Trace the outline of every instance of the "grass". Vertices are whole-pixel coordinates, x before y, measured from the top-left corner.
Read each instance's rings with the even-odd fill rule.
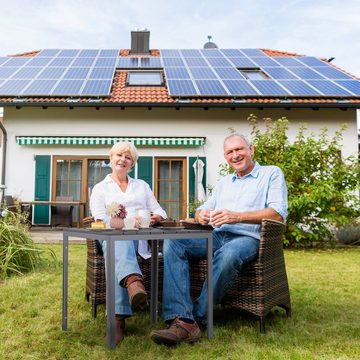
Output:
[[[266,326],[267,332],[265,336],[259,334],[257,319],[243,313],[219,309],[215,310],[214,339],[208,340],[205,335],[200,343],[193,345],[182,345],[175,348],[169,348],[152,343],[148,335],[153,328],[163,328],[163,323],[150,324],[148,312],[136,313],[127,323],[128,335],[122,344],[114,351],[108,350],[105,342],[106,324],[103,306],[99,306],[97,319],[91,318],[91,307],[84,298],[86,247],[82,245],[70,245],[68,332],[61,331],[62,267],[46,269],[20,277],[13,277],[0,284],[0,359],[12,360],[55,359],[183,359],[300,359],[360,359],[360,248],[296,251],[286,250],[285,254],[292,301],[292,318],[286,318],[283,309],[275,309],[267,317]],[[52,248],[61,260],[62,245],[41,245],[41,247]]]

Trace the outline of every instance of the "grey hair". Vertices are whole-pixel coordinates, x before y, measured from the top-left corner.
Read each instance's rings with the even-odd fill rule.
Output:
[[[224,144],[223,142],[224,146],[226,142],[230,139],[234,137],[238,137],[242,139],[245,143],[248,148],[249,148],[251,144],[247,137],[245,135],[238,133],[232,133],[232,134],[228,136],[224,139]]]
[[[109,152],[110,160],[112,156],[112,155],[129,151],[133,162],[133,166],[132,164],[133,167],[137,161],[139,157],[138,152],[136,148],[132,143],[124,141],[125,142],[118,142],[113,145]]]

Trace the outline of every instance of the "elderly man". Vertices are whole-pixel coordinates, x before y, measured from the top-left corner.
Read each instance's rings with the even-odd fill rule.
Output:
[[[284,176],[280,168],[273,166],[262,166],[253,160],[254,147],[243,135],[235,133],[227,137],[224,141],[224,156],[228,164],[234,169],[234,173],[223,177],[217,184],[210,198],[196,211],[195,218],[202,225],[211,223],[214,227],[213,236],[214,255],[213,260],[213,296],[214,304],[219,303],[236,278],[243,265],[255,259],[259,250],[260,224],[263,218],[285,221],[287,214],[287,190]],[[166,329],[152,331],[151,338],[155,343],[173,345],[185,342],[190,343],[198,341],[202,337],[198,324],[206,324],[206,316],[207,282],[204,283],[200,296],[192,303],[190,295],[189,272],[188,260],[206,258],[206,241],[180,239],[175,241],[164,241],[164,278],[163,301],[163,316],[168,325]]]

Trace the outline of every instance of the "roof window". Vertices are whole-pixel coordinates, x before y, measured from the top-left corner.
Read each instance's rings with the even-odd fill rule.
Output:
[[[260,69],[248,69],[250,68],[242,69],[240,68],[238,69],[245,78],[249,80],[260,80],[269,79],[269,77]]]
[[[158,71],[129,71],[127,77],[127,86],[160,86],[164,85],[164,82],[162,72]]]

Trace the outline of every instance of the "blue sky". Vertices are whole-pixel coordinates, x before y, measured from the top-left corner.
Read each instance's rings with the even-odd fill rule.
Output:
[[[151,31],[150,48],[201,48],[206,41],[208,35],[212,35],[214,41],[221,48],[266,48],[286,51],[326,58],[335,57],[334,64],[355,75],[360,76],[360,0],[295,0],[291,1],[275,0],[210,0],[206,1],[180,0],[101,0],[14,0],[1,2],[2,15],[0,21],[2,35],[0,39],[0,56],[46,48],[128,48],[130,44],[130,31],[139,28],[147,28]]]

